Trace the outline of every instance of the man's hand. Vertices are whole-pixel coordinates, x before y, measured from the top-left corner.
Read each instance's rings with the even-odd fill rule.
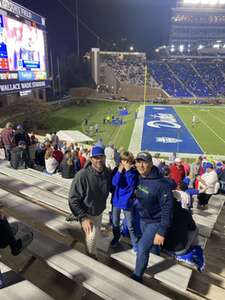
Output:
[[[157,233],[156,232],[154,239],[153,245],[154,243],[154,245],[163,246],[165,239],[166,238],[162,236]]]
[[[93,223],[92,223],[91,219],[87,219],[89,218],[85,219],[81,222],[81,225],[86,235],[87,233],[87,235],[91,234],[92,230]]]

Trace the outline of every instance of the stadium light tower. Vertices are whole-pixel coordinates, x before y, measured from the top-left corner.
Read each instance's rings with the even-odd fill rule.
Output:
[[[75,17],[76,21],[76,39],[75,39],[77,42],[77,56],[80,57],[80,45],[79,30],[79,11],[78,0],[75,0],[75,11],[76,19]]]

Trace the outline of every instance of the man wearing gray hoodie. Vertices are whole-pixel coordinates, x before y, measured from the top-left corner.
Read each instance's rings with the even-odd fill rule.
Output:
[[[99,238],[101,228],[102,214],[106,206],[106,201],[109,194],[110,188],[111,175],[109,170],[105,166],[105,160],[104,149],[95,145],[92,149],[90,157],[90,162],[87,163],[83,169],[78,172],[73,180],[70,190],[69,197],[69,205],[73,214],[77,217],[81,224],[83,230],[85,234],[87,251],[90,256],[96,257],[97,252],[96,251],[98,238]]]

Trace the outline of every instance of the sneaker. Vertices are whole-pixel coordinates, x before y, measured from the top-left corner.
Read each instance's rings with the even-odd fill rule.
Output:
[[[12,255],[16,256],[20,254],[25,248],[27,248],[32,241],[33,239],[33,233],[31,232],[26,234],[18,240],[19,244],[19,246],[12,249]]]
[[[18,223],[14,223],[10,224],[11,229],[14,236],[16,236],[16,235],[18,231]]]
[[[117,248],[120,244],[119,240],[118,240],[115,238],[113,238],[110,244],[112,248]]]
[[[138,246],[136,245],[135,244],[132,248],[132,252],[135,254],[139,253],[138,252]]]

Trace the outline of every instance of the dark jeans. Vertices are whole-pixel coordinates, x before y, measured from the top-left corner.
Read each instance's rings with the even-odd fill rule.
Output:
[[[133,223],[133,212],[132,208],[129,210],[123,210],[124,215],[127,221],[127,224],[129,232],[132,245],[134,246],[137,244],[138,238],[136,235]],[[120,219],[121,209],[113,206],[112,214],[113,232],[114,238],[118,240],[120,239]]]
[[[147,267],[149,259],[149,256],[150,252],[158,255],[159,253],[159,248],[158,246],[154,246],[153,243],[155,235],[157,232],[160,224],[158,223],[148,224],[142,221],[141,220],[141,224],[142,236],[138,243],[138,249],[135,269],[132,278],[140,282],[142,282],[142,278],[145,271]]]
[[[0,248],[6,248],[8,246],[14,246],[16,242],[16,240],[14,236],[10,226],[6,218],[2,218],[4,219],[0,219]]]
[[[6,160],[10,161],[11,159],[11,155],[12,145],[4,145],[5,157]]]
[[[203,206],[207,205],[209,200],[211,196],[211,194],[200,193],[199,195],[198,193],[198,204],[201,205],[205,205]]]

